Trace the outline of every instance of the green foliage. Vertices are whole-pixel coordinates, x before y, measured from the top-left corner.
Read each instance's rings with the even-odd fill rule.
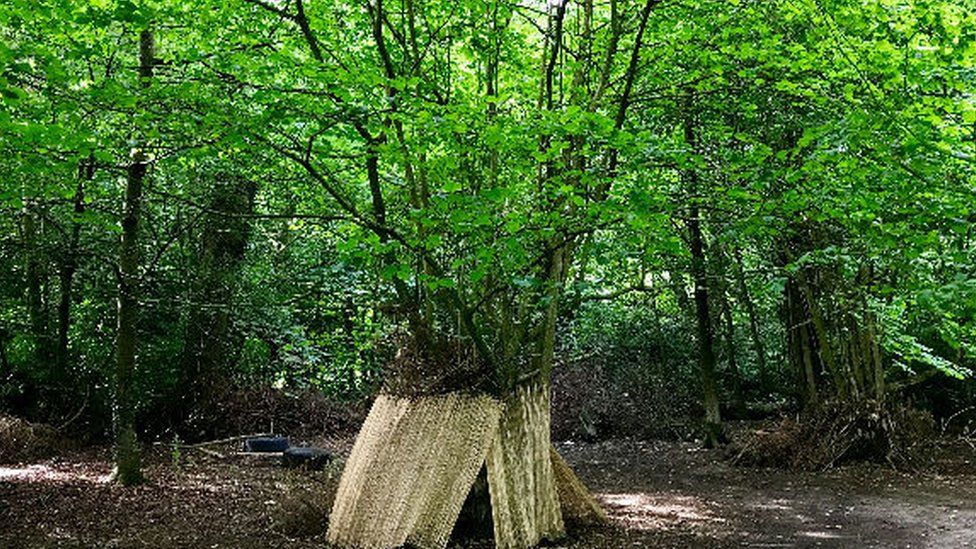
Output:
[[[175,423],[212,382],[314,388],[348,399],[377,389],[392,335],[403,330],[457,337],[489,361],[499,390],[548,368],[552,325],[575,353],[599,352],[611,373],[652,351],[645,365],[693,387],[689,226],[692,212],[701,212],[716,332],[747,350],[720,353],[727,393],[734,359],[752,393],[793,394],[798,384],[788,348],[787,291],[806,273],[832,339],[816,352],[842,349],[863,318],[876,318],[884,372],[896,382],[933,369],[958,379],[970,376],[976,349],[976,251],[974,233],[976,7],[971,0],[814,0],[669,3],[567,1],[565,10],[487,0],[346,2],[41,0],[0,5],[0,393],[9,404],[37,400],[43,388],[91,401],[92,415],[110,416],[120,205],[131,148],[141,143],[151,156],[143,214],[139,386],[143,418],[170,415]],[[152,87],[137,75],[138,31],[152,28],[158,48]],[[56,362],[60,297],[69,304],[65,364]],[[775,387],[761,386],[760,364],[767,358]],[[723,333],[723,314],[733,319],[731,334]]]

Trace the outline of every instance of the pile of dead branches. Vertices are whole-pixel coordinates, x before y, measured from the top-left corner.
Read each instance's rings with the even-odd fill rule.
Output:
[[[68,443],[54,428],[44,424],[32,423],[22,419],[10,416],[0,415],[0,463],[16,463],[48,458],[59,454],[66,449]]]
[[[768,428],[754,431],[730,447],[729,456],[731,462],[738,465],[761,466],[820,471],[844,464],[868,462],[886,464],[894,468],[912,470],[931,466],[931,449],[935,440],[934,420],[930,414],[899,402],[880,403],[871,399],[854,402],[828,402],[796,419],[786,418]]]
[[[491,392],[493,378],[486,364],[471,342],[451,335],[428,333],[417,335],[400,333],[392,335],[386,345],[395,345],[397,349],[396,355],[384,368],[383,392],[392,395],[412,397],[417,396],[428,396],[460,391],[465,392]]]

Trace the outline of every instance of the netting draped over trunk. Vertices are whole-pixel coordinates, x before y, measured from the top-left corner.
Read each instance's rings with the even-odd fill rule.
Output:
[[[390,549],[407,544],[423,548],[445,548],[466,498],[482,466],[486,467],[496,547],[506,549],[532,547],[544,539],[556,539],[564,534],[564,512],[572,519],[599,520],[604,516],[581,483],[551,447],[549,432],[549,388],[540,385],[521,387],[504,402],[485,395],[460,393],[432,396],[403,397],[379,395],[357,439],[342,476],[330,520],[328,542],[341,547],[369,549]]]
[[[507,401],[487,457],[487,468],[496,546],[500,548],[521,548],[534,546],[544,538],[554,539],[562,535],[564,529],[549,452],[550,444],[549,391],[537,386],[520,388]]]

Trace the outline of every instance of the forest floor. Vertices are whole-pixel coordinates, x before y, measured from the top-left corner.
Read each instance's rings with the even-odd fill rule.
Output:
[[[617,441],[594,443],[560,443],[559,450],[610,512],[611,526],[581,532],[554,546],[580,548],[671,547],[933,547],[976,547],[976,476],[969,462],[949,464],[954,473],[911,475],[873,466],[845,467],[822,473],[803,473],[729,466],[718,451],[705,451],[690,443]],[[316,474],[284,471],[276,463],[218,459],[187,449],[175,464],[169,450],[160,447],[146,458],[149,483],[129,490],[109,483],[108,450],[94,449],[53,460],[0,467],[0,548],[66,547],[323,548],[323,535],[293,539],[282,532],[281,512],[284,499],[296,488],[317,494]],[[330,443],[339,452],[348,452],[349,440]]]

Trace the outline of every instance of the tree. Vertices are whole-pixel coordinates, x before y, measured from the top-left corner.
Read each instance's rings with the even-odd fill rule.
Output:
[[[143,187],[149,164],[149,159],[145,150],[146,144],[137,142],[131,152],[131,160],[127,170],[122,222],[122,231],[119,255],[118,288],[118,324],[116,340],[117,364],[115,378],[115,478],[123,485],[133,485],[142,482],[142,476],[138,444],[135,427],[135,419],[137,400],[133,386],[137,360],[140,287],[139,224],[143,198]],[[151,83],[155,61],[155,47],[153,32],[147,29],[139,33],[139,80],[142,87],[148,87]],[[135,126],[134,131],[139,132],[144,130]]]

